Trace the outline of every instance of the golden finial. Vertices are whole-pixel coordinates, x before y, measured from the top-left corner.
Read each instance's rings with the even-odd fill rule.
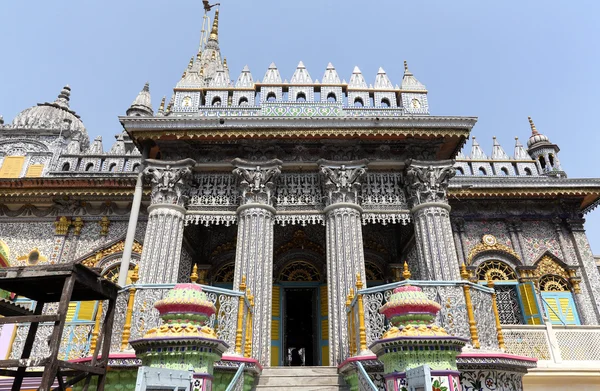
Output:
[[[346,307],[349,307],[352,301],[351,296],[350,298],[350,294],[348,294],[347,298],[345,303]]]
[[[215,60],[216,58],[216,53],[217,52],[213,51],[211,57],[212,60]]]
[[[251,307],[254,307],[254,295],[249,295],[248,298]]]
[[[193,66],[194,57],[191,57],[189,62],[188,65],[188,69],[191,69]]]
[[[196,56],[196,57],[198,60],[201,59],[202,52],[200,51],[199,50]]]
[[[134,270],[133,268],[133,273],[132,273],[130,278],[132,283],[135,284],[139,279],[139,265],[135,265]]]
[[[405,280],[407,280],[411,278],[411,273],[408,267],[408,265],[406,261],[405,260],[404,264],[402,276]]]
[[[196,282],[198,279],[198,265],[196,264],[194,264],[191,275],[190,274],[190,279],[192,283],[196,283]]]
[[[538,132],[534,123],[531,117],[529,116],[528,118],[532,132],[533,136],[534,135],[538,134]]]
[[[163,97],[160,104],[159,108],[159,112],[164,112],[166,97],[167,96],[163,96]]]
[[[204,75],[204,68],[201,68],[199,72],[199,75],[202,76]]]
[[[246,276],[242,276],[241,282],[239,286],[240,291],[244,292],[246,289]]]
[[[469,280],[470,274],[467,270],[465,263],[463,262],[461,266],[460,273],[460,275],[463,280]]]
[[[223,65],[226,69],[228,67],[227,63],[227,59],[225,57],[223,61]]]
[[[211,32],[209,38],[211,40],[218,40],[218,24],[219,20],[218,19],[219,15],[219,11],[218,8],[215,12],[215,15]]]
[[[363,283],[361,279],[360,273],[357,273],[356,276],[356,283],[357,291],[363,288]]]
[[[490,278],[488,278],[487,283],[487,287],[490,288],[494,288],[494,281]]]
[[[185,78],[187,74],[187,70],[185,71],[184,71],[181,77],[181,79]]]
[[[349,296],[350,300],[353,300],[355,295],[354,294],[354,289],[352,288],[350,288]]]

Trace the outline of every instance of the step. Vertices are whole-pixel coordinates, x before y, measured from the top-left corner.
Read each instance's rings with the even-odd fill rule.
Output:
[[[309,366],[304,367],[271,367],[263,369],[261,376],[301,376],[330,375],[338,375],[337,367]]]
[[[265,368],[259,378],[258,383],[255,389],[259,391],[261,390],[270,391],[281,390],[292,386],[294,390],[307,391],[348,391],[349,389],[342,378],[338,373],[336,367],[329,367],[315,366],[313,367],[275,367]]]
[[[294,391],[350,391],[350,388],[347,386],[294,386]],[[281,386],[259,386],[254,387],[254,390],[259,391],[261,390],[268,391],[282,390]]]
[[[259,378],[258,385],[263,386],[278,386],[282,387],[287,386],[338,386],[343,383],[343,379],[340,379],[338,375],[315,375],[309,376],[300,374],[297,376],[269,376],[261,375]]]

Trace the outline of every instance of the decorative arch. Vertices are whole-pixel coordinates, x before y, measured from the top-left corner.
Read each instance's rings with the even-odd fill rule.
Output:
[[[553,274],[564,278],[568,280],[571,276],[569,272],[572,268],[556,257],[552,254],[546,251],[534,264],[533,277],[541,278],[543,276],[547,274]]]
[[[321,274],[317,268],[312,263],[301,260],[297,260],[288,263],[282,268],[278,275],[278,280],[284,282],[317,282],[321,281]]]
[[[120,268],[120,264],[118,263],[112,265],[102,272],[102,276],[112,282],[117,283],[119,278]],[[131,277],[135,268],[137,263],[132,261],[129,266],[128,272],[127,274],[126,285],[132,284],[132,280]]]
[[[84,256],[75,262],[82,264],[87,267],[94,268],[103,268],[102,274],[105,274],[113,267],[120,264],[120,260],[125,247],[125,239],[118,239]],[[132,248],[132,261],[131,265],[135,266],[142,253],[143,247],[139,242],[134,241]]]
[[[482,236],[481,242],[475,245],[469,252],[467,259],[467,264],[473,265],[475,260],[487,254],[491,254],[510,259],[516,265],[522,265],[520,257],[512,248],[498,242],[495,236],[487,234]]]
[[[365,266],[366,280],[369,281],[384,281],[385,277],[382,269],[375,262],[367,261],[365,262]]]
[[[325,251],[323,247],[317,243],[310,240],[304,231],[300,229],[294,232],[292,239],[278,248],[274,253],[275,257],[276,256],[283,254],[291,250],[296,249],[303,249],[304,251],[308,250],[313,252],[321,256],[325,256]]]
[[[544,292],[571,292],[571,286],[568,281],[564,278],[560,276],[548,274],[541,277],[538,282],[540,290]]]
[[[517,280],[517,275],[513,268],[506,263],[499,260],[488,260],[480,264],[477,269],[476,272],[477,279],[480,281],[504,281]]]
[[[214,274],[213,279],[213,283],[233,283],[235,270],[235,262],[230,262],[220,267]]]

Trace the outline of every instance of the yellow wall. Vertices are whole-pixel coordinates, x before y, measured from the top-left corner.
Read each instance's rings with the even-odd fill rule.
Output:
[[[568,390],[587,391],[596,391],[600,390],[600,369],[593,371],[584,371],[570,370],[566,369],[563,371],[548,371],[538,372],[535,370],[524,376],[523,381],[524,391],[564,391]]]

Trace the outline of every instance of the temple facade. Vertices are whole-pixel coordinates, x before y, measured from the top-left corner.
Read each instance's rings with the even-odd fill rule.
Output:
[[[582,373],[600,365],[599,353],[578,350],[575,345],[600,346],[600,275],[585,232],[583,216],[600,203],[600,179],[569,178],[561,166],[558,147],[530,120],[514,132],[525,135],[523,144],[516,138],[514,152],[508,154],[495,138],[488,154],[471,133],[476,117],[431,116],[426,88],[403,63],[397,85],[382,67],[370,82],[356,66],[346,82],[331,63],[314,79],[302,62],[283,76],[273,62],[259,80],[245,66],[234,83],[219,45],[217,12],[204,45],[191,59],[168,101],[163,97],[156,112],[147,83],[120,119],[123,129],[107,152],[98,136],[91,142],[66,85],[55,100],[23,110],[11,123],[0,121],[0,261],[1,267],[80,262],[127,288],[117,312],[118,333],[112,351],[129,351],[128,338],[140,335],[159,319],[149,304],[162,297],[157,287],[188,281],[195,265],[195,280],[208,287],[217,309],[213,321],[234,355],[238,307],[224,292],[241,290],[253,299],[252,321],[244,331],[242,355],[255,359],[258,366],[343,366],[349,357],[368,355],[368,347],[386,331],[385,318],[376,311],[390,296],[390,285],[405,279],[415,280],[443,308],[437,316],[443,327],[468,340],[466,352],[508,353],[540,360],[537,373],[564,365]],[[76,360],[88,355],[102,311],[98,302],[71,303],[70,322],[75,326],[63,336],[64,356]],[[0,339],[0,355],[18,359],[25,332],[22,326],[4,325]],[[458,357],[458,369],[469,366],[470,359]],[[359,292],[365,309],[353,306]],[[495,376],[513,364],[503,362]],[[466,374],[462,386],[469,390],[469,380]],[[44,354],[41,342],[35,352]]]

